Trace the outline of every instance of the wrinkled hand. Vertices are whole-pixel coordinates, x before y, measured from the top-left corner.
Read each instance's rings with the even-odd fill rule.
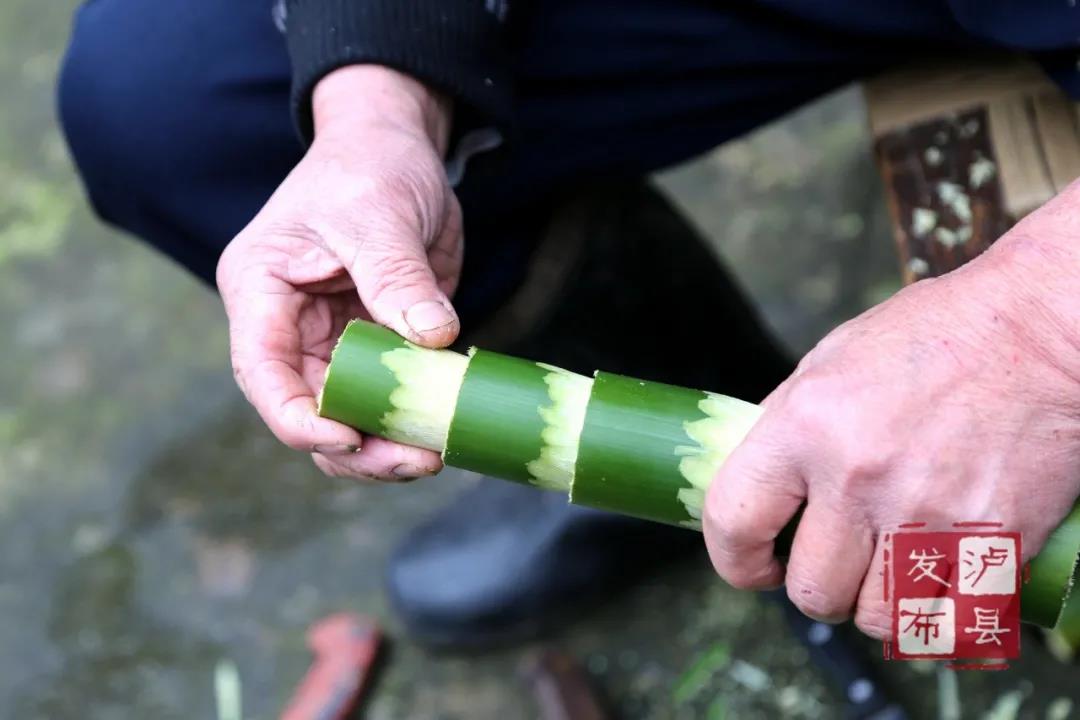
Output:
[[[891,628],[890,609],[882,599],[882,554],[875,544],[880,534],[904,522],[921,521],[947,528],[954,521],[1000,521],[1006,530],[1021,531],[1025,558],[1033,557],[1080,493],[1080,239],[1080,182],[1005,235],[988,253],[949,275],[920,282],[834,331],[809,353],[792,376],[765,401],[762,418],[722,468],[707,497],[704,531],[712,560],[719,574],[737,588],[767,588],[785,582],[790,599],[809,616],[835,622],[853,614],[862,631],[884,639]],[[786,568],[774,557],[774,539],[804,501],[806,505]]]
[[[330,475],[399,479],[434,473],[442,466],[438,454],[367,436],[316,414],[316,402],[331,351],[346,323],[354,317],[372,318],[419,344],[438,348],[455,340],[459,323],[449,299],[456,286],[462,262],[462,224],[460,206],[447,183],[440,157],[445,143],[448,112],[439,99],[413,80],[383,68],[357,65],[330,74],[318,84],[313,101],[316,135],[309,151],[250,224],[228,246],[218,264],[217,281],[229,319],[232,362],[237,383],[276,436],[292,448],[311,452],[318,467]]]

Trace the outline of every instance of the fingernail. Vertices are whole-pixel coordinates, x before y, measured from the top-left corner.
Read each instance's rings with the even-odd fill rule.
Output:
[[[405,319],[410,328],[417,333],[424,334],[450,325],[456,320],[443,304],[429,300],[419,302],[411,306],[404,315]]]
[[[352,454],[357,452],[361,449],[358,445],[350,444],[317,444],[313,446],[313,452],[326,455],[339,455]]]
[[[393,468],[392,475],[398,478],[414,478],[434,474],[431,470],[425,469],[410,463],[402,463]]]

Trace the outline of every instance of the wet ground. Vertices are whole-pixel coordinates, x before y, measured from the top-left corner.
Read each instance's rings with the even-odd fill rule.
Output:
[[[321,477],[306,459],[275,444],[231,383],[223,312],[215,295],[139,244],[102,227],[88,212],[52,118],[52,83],[73,3],[8,0],[0,10],[0,83],[6,99],[0,114],[0,559],[0,718],[214,718],[213,668],[228,662],[239,671],[246,718],[273,718],[310,661],[302,633],[312,621],[341,609],[374,613],[388,623],[395,645],[366,713],[372,718],[529,718],[537,713],[518,671],[528,648],[464,657],[427,654],[400,635],[380,593],[381,564],[392,545],[415,523],[472,481],[451,473],[411,486],[362,487]],[[793,349],[805,349],[829,327],[896,288],[891,246],[856,95],[849,92],[661,179],[664,186],[719,245]],[[774,605],[724,587],[698,562],[656,578],[598,611],[584,614],[552,642],[580,658],[614,707],[627,718],[834,717],[840,701],[786,630]],[[964,674],[955,693],[967,718],[1020,701],[1022,717],[1040,718],[1073,689],[1074,668],[1057,665],[1029,637],[1022,663],[1006,673]],[[918,717],[950,716],[952,676],[933,667],[889,665],[883,669]]]

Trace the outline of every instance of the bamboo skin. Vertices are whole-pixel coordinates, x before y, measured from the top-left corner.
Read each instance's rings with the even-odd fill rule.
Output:
[[[569,460],[569,467],[560,468],[546,461],[561,416],[552,389],[559,383],[584,383],[586,403],[591,380],[558,368],[481,350],[473,350],[452,420],[443,459],[447,464],[479,473],[554,490],[568,490],[574,461]]]
[[[335,349],[320,400],[320,414],[370,433],[444,453],[447,463],[507,479],[571,493],[571,502],[698,530],[706,488],[725,458],[749,430],[760,412],[753,405],[705,392],[602,373],[593,381],[554,367],[476,350],[470,360],[452,351],[424,349],[406,342],[389,330],[355,320],[345,330]],[[1080,504],[1052,534],[1029,568],[1029,577],[1020,594],[1023,621],[1053,628],[1066,604],[1080,552]],[[776,539],[777,554],[786,555],[799,519],[797,515]],[[537,459],[561,458],[544,466],[553,472],[537,471]]]

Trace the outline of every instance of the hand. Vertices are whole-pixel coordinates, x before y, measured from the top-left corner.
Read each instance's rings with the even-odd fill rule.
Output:
[[[881,533],[905,522],[922,521],[946,527],[954,521],[1000,521],[1006,530],[1021,532],[1025,559],[1034,556],[1080,494],[1080,226],[1080,186],[1079,182],[1001,239],[984,256],[939,279],[921,281],[831,333],[804,359],[794,374],[765,401],[761,419],[724,465],[707,495],[704,531],[712,560],[719,574],[735,587],[760,589],[786,583],[788,596],[808,616],[835,622],[854,614],[857,625],[870,635],[885,639],[891,628],[891,611],[882,598],[882,554],[875,544]],[[805,507],[786,568],[774,557],[774,538],[805,501]]]
[[[449,111],[443,101],[411,78],[377,66],[354,66],[330,73],[316,88],[313,100],[316,135],[309,151],[248,226],[228,245],[217,267],[217,280],[229,320],[232,362],[237,383],[276,436],[292,448],[311,452],[317,466],[329,475],[401,479],[436,473],[442,465],[437,454],[368,436],[316,414],[316,401],[331,351],[349,319],[369,317],[419,344],[431,347],[447,346],[456,336],[460,325],[449,299],[456,286],[462,262],[462,223],[460,207],[447,182],[440,158],[445,149]]]

